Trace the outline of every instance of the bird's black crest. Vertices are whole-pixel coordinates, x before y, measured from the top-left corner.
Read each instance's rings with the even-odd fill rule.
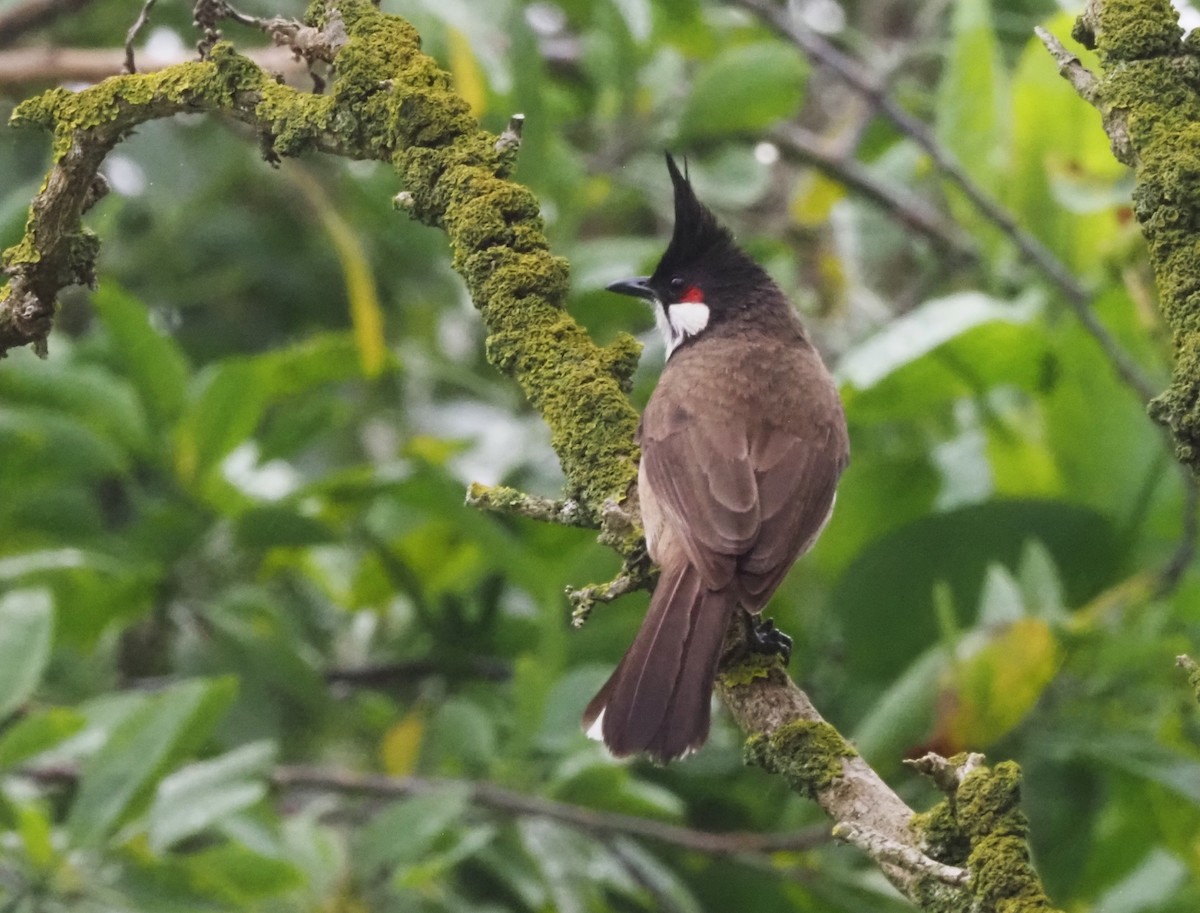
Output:
[[[655,274],[659,275],[710,257],[720,252],[735,249],[732,236],[717,220],[713,213],[698,200],[687,177],[681,172],[670,154],[665,153],[666,163],[673,183],[675,220],[672,238],[659,263]]]

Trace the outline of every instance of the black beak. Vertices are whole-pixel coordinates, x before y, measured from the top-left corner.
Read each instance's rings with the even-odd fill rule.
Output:
[[[649,300],[657,300],[657,295],[650,285],[650,277],[638,277],[630,279],[618,281],[608,285],[607,290],[620,294],[628,295]]]

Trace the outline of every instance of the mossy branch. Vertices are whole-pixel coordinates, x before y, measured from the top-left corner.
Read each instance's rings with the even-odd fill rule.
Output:
[[[329,95],[305,94],[281,84],[227,44],[218,44],[206,60],[169,67],[158,72],[114,77],[80,92],[57,89],[23,103],[14,114],[13,123],[40,126],[54,133],[54,165],[32,206],[24,238],[3,255],[8,282],[0,291],[0,354],[22,344],[44,351],[58,292],[69,284],[92,283],[98,242],[80,221],[104,156],[139,123],[183,112],[210,112],[229,115],[257,129],[269,157],[293,156],[312,150],[391,162],[407,191],[411,215],[446,232],[454,261],[487,327],[488,360],[517,382],[547,422],[568,483],[568,493],[597,524],[605,503],[623,503],[636,477],[635,412],[622,392],[637,360],[638,344],[626,335],[606,349],[597,346],[563,308],[568,282],[567,262],[549,253],[535,196],[526,188],[506,179],[512,163],[511,145],[480,129],[444,71],[420,50],[419,34],[404,20],[380,13],[368,0],[315,2],[307,17],[335,61],[336,76]]]
[[[184,112],[210,112],[232,117],[257,130],[269,160],[314,151],[390,162],[405,188],[396,201],[414,217],[446,232],[456,267],[487,327],[486,356],[505,374],[515,379],[548,425],[568,484],[563,501],[543,501],[510,490],[472,488],[478,505],[601,529],[601,538],[626,559],[622,578],[584,594],[593,601],[649,581],[635,490],[637,416],[624,395],[639,353],[636,341],[626,336],[600,349],[563,309],[568,277],[567,263],[549,253],[536,200],[528,189],[508,180],[521,128],[516,119],[499,139],[479,128],[445,72],[420,51],[420,38],[408,22],[380,13],[369,0],[317,0],[302,26],[274,30],[283,39],[303,33],[307,53],[332,62],[335,76],[328,95],[305,94],[282,85],[227,44],[215,44],[206,59],[150,73],[119,76],[79,92],[54,90],[20,105],[13,122],[40,126],[54,133],[54,166],[31,208],[24,238],[3,255],[8,282],[0,291],[0,353],[25,344],[44,352],[57,295],[67,284],[92,282],[98,241],[82,227],[82,214],[102,190],[97,174],[105,155],[140,122]],[[748,738],[747,757],[784,776],[795,789],[814,798],[838,824],[841,836],[866,850],[904,895],[929,910],[1017,910],[1004,899],[1045,899],[1028,862],[1024,830],[1016,825],[1014,774],[1002,764],[1002,785],[953,817],[954,853],[943,853],[933,836],[942,833],[910,810],[815,708],[775,661],[740,659],[735,645],[717,688]]]
[[[1170,386],[1150,402],[1151,415],[1171,429],[1178,459],[1200,478],[1200,259],[1196,255],[1200,217],[1200,38],[1194,34],[1185,40],[1170,0],[1091,0],[1073,30],[1073,38],[1098,53],[1103,72],[1091,75],[1054,35],[1038,31],[1063,73],[1084,99],[1098,109],[1115,157],[1134,170],[1133,209],[1146,238],[1159,292],[1161,311],[1172,333],[1176,361]]]
[[[917,814],[901,800],[837,730],[825,720],[776,660],[746,653],[740,644],[741,624],[731,626],[727,658],[717,689],[741,729],[747,734],[746,760],[785,777],[794,790],[815,800],[835,823],[834,836],[856,845],[871,856],[890,882],[913,903],[929,911],[1053,913],[1030,859],[1027,828],[1019,806],[1020,769],[1009,761],[988,769],[980,755],[960,756],[949,760],[930,755],[917,767],[947,793],[947,800],[929,812]]]

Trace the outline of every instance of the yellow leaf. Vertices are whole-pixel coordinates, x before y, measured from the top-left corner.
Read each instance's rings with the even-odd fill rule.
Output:
[[[1047,623],[1041,619],[1025,618],[1008,625],[976,652],[956,664],[952,673],[952,705],[943,727],[952,744],[960,748],[983,749],[1009,732],[1023,720],[1056,674],[1062,658],[1062,650],[1056,636]]]
[[[793,199],[789,211],[794,219],[800,226],[811,227],[823,224],[828,220],[833,206],[846,195],[845,187],[840,183],[820,173],[812,171],[805,180],[801,181],[799,191]]]
[[[301,168],[291,168],[288,172],[320,219],[342,266],[355,341],[364,375],[370,378],[377,377],[385,366],[387,353],[384,335],[384,322],[375,284],[368,260],[353,228],[342,218],[317,181]]]
[[[419,758],[425,723],[424,712],[415,708],[385,732],[380,748],[381,763],[386,773],[393,776],[406,776],[414,773]]]
[[[486,111],[487,103],[486,84],[480,67],[467,37],[459,30],[450,27],[448,31],[450,66],[455,91],[469,104],[473,114],[478,118]]]

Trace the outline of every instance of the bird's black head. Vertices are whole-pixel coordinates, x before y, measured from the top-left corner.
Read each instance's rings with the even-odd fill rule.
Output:
[[[668,355],[684,341],[752,306],[763,289],[775,290],[774,284],[765,271],[736,245],[730,233],[697,198],[689,181],[668,152],[666,162],[673,184],[675,219],[673,235],[653,274],[611,284],[609,290],[646,299],[654,303],[657,321],[667,343]]]

